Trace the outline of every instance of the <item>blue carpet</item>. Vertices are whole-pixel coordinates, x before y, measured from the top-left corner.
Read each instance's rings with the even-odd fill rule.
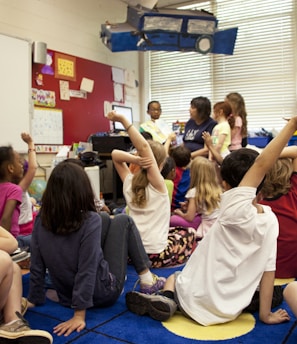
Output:
[[[70,318],[73,314],[73,310],[64,307],[48,299],[45,305],[36,307],[28,310],[25,316],[33,329],[42,329],[52,333],[54,339],[55,344],[75,343],[76,344],[107,344],[111,343],[148,344],[181,344],[214,344],[256,344],[297,344],[297,327],[294,327],[295,318],[284,301],[281,307],[287,309],[291,316],[290,322],[277,325],[266,325],[259,321],[258,314],[254,314],[256,321],[255,327],[249,333],[233,339],[223,340],[198,340],[190,339],[176,335],[169,331],[159,322],[153,320],[146,316],[138,316],[128,311],[125,304],[125,292],[132,290],[137,276],[132,266],[128,266],[127,279],[124,292],[116,303],[116,304],[109,308],[91,309],[87,311],[86,329],[79,333],[73,333],[68,337],[58,337],[51,332],[57,324]],[[177,268],[155,269],[154,272],[161,276],[167,277],[178,269]],[[28,294],[29,278],[29,273],[23,276],[24,297]]]

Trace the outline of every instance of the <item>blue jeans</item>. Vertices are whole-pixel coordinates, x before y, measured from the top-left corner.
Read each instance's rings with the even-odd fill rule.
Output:
[[[29,253],[30,251],[30,247],[31,237],[32,235],[30,234],[28,235],[20,235],[16,238],[18,242],[18,246],[21,250],[22,249],[26,248]]]

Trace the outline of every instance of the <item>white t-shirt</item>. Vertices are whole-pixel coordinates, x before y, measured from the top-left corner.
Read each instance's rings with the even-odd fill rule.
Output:
[[[256,189],[251,187],[237,187],[223,193],[218,218],[192,255],[184,268],[176,280],[176,292],[181,306],[188,315],[197,322],[205,326],[215,324],[227,322],[235,319],[250,302],[265,271],[275,271],[276,259],[276,247],[278,232],[278,222],[276,217],[269,206],[263,206],[264,213],[257,213],[257,209],[251,204],[255,196]]]
[[[29,195],[28,192],[22,192],[22,202],[20,206],[20,214],[18,223],[21,224],[25,224],[30,222],[33,218],[33,206]]]
[[[146,187],[146,195],[147,203],[145,208],[136,207],[132,202],[132,191],[131,187],[133,174],[128,174],[123,183],[123,191],[129,210],[129,214],[133,219],[139,231],[146,253],[150,254],[159,253],[163,251],[167,245],[170,219],[170,204],[168,192],[162,193],[158,191],[150,184]]]

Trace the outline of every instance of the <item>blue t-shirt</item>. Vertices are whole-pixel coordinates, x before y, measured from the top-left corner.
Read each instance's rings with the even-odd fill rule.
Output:
[[[214,126],[218,123],[211,118],[208,118],[206,121],[199,125],[197,125],[195,121],[191,119],[186,123],[185,128],[185,133],[183,137],[184,145],[188,148],[189,148],[191,152],[202,149],[204,146],[204,141],[202,137],[202,133],[205,131],[210,133],[211,134],[214,127]]]

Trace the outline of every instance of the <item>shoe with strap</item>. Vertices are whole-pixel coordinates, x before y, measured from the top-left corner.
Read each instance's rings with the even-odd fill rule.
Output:
[[[0,343],[3,344],[21,343],[24,344],[52,344],[53,340],[51,334],[45,331],[41,330],[33,330],[30,328],[28,323],[18,311],[16,314],[19,319],[8,324],[0,325]]]
[[[143,315],[148,314],[152,318],[159,321],[165,321],[172,317],[177,309],[177,305],[174,300],[164,296],[155,294],[151,295],[140,293],[136,291],[126,293],[126,303],[129,310],[134,313],[138,315]]]
[[[164,285],[166,281],[166,278],[157,276],[158,275],[152,274],[153,281],[152,284],[142,283],[141,283],[139,278],[134,285],[133,289],[134,291],[139,283],[140,285],[140,292],[146,294],[153,294],[162,289],[163,289]]]

